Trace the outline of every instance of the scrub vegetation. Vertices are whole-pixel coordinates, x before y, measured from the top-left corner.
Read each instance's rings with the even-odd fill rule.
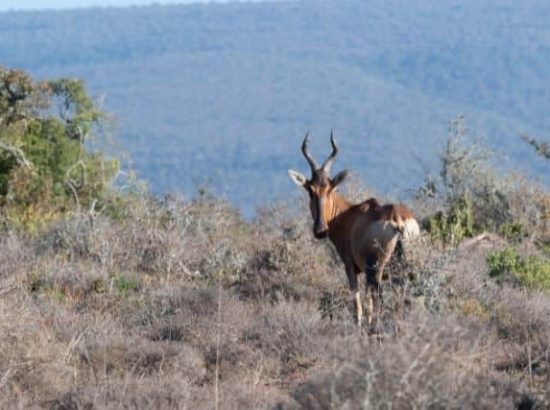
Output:
[[[453,121],[436,171],[428,175],[408,204],[424,226],[422,238],[414,245],[402,280],[382,286],[379,319],[372,330],[355,325],[343,267],[327,242],[314,240],[306,199],[266,204],[252,220],[244,220],[236,209],[204,190],[192,200],[170,195],[157,199],[130,179],[120,182],[118,161],[95,149],[87,138],[101,140],[106,136],[105,116],[88,97],[81,81],[65,80],[36,82],[20,71],[0,69],[0,220],[0,407],[65,409],[126,408],[273,408],[286,409],[309,408],[547,408],[550,404],[550,242],[549,193],[521,176],[494,173],[490,157],[468,140],[461,118]],[[370,190],[358,182],[347,187],[349,197],[368,197]]]

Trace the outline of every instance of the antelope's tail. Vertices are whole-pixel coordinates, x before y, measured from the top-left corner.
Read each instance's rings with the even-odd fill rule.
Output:
[[[395,226],[396,234],[398,237],[395,250],[395,255],[400,264],[406,262],[408,247],[411,240],[420,235],[420,231],[419,226],[415,219],[413,218],[404,219],[398,216],[395,221]]]
[[[402,239],[407,241],[419,236],[420,234],[420,229],[418,223],[414,218],[410,218],[406,219],[399,218],[396,222],[395,228],[399,233]]]

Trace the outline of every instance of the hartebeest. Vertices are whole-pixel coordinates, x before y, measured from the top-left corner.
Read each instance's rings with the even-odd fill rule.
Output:
[[[289,169],[290,176],[296,184],[306,189],[310,198],[310,208],[313,221],[313,235],[319,239],[328,237],[335,247],[345,266],[350,288],[354,295],[356,320],[360,326],[362,317],[362,308],[358,283],[358,275],[362,272],[366,272],[367,322],[371,326],[374,308],[374,297],[378,292],[383,276],[384,268],[394,253],[401,257],[403,253],[403,246],[412,238],[419,235],[419,227],[410,210],[403,205],[397,204],[380,205],[374,197],[361,203],[352,204],[336,191],[337,186],[343,182],[348,174],[347,169],[330,178],[330,168],[338,152],[338,148],[331,131],[332,152],[320,168],[308,152],[308,132],[302,144],[302,152],[310,166],[312,175],[309,181],[304,175]]]

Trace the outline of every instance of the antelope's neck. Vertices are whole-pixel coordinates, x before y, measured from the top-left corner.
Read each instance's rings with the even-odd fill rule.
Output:
[[[336,192],[333,192],[332,209],[330,217],[327,221],[329,228],[329,238],[342,258],[346,249],[345,248],[347,241],[347,237],[348,229],[346,229],[346,220],[345,216],[352,206],[350,202]]]
[[[351,208],[352,204],[346,199],[339,194],[333,191],[332,196],[332,205],[330,214],[328,218],[327,217],[327,222],[329,226],[332,224],[337,223],[339,216]]]

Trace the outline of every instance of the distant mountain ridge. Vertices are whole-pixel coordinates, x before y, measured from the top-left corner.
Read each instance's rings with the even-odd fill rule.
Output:
[[[119,118],[119,144],[129,151],[140,176],[148,180],[153,192],[180,191],[192,196],[195,184],[208,181],[213,188],[249,213],[254,207],[296,191],[285,172],[287,168],[307,170],[298,148],[305,130],[312,130],[312,152],[320,158],[329,153],[328,135],[333,127],[342,149],[334,168],[351,167],[370,187],[399,196],[421,181],[419,161],[432,166],[450,120],[462,113],[473,135],[483,135],[489,144],[501,152],[503,166],[515,166],[550,183],[547,169],[517,137],[520,132],[545,137],[550,129],[550,3],[539,1],[423,1],[416,4],[403,0],[348,1],[306,1],[302,2],[163,6],[69,11],[0,13],[0,62],[6,66],[23,68],[38,76],[82,76],[94,93],[105,94],[105,106]]]

